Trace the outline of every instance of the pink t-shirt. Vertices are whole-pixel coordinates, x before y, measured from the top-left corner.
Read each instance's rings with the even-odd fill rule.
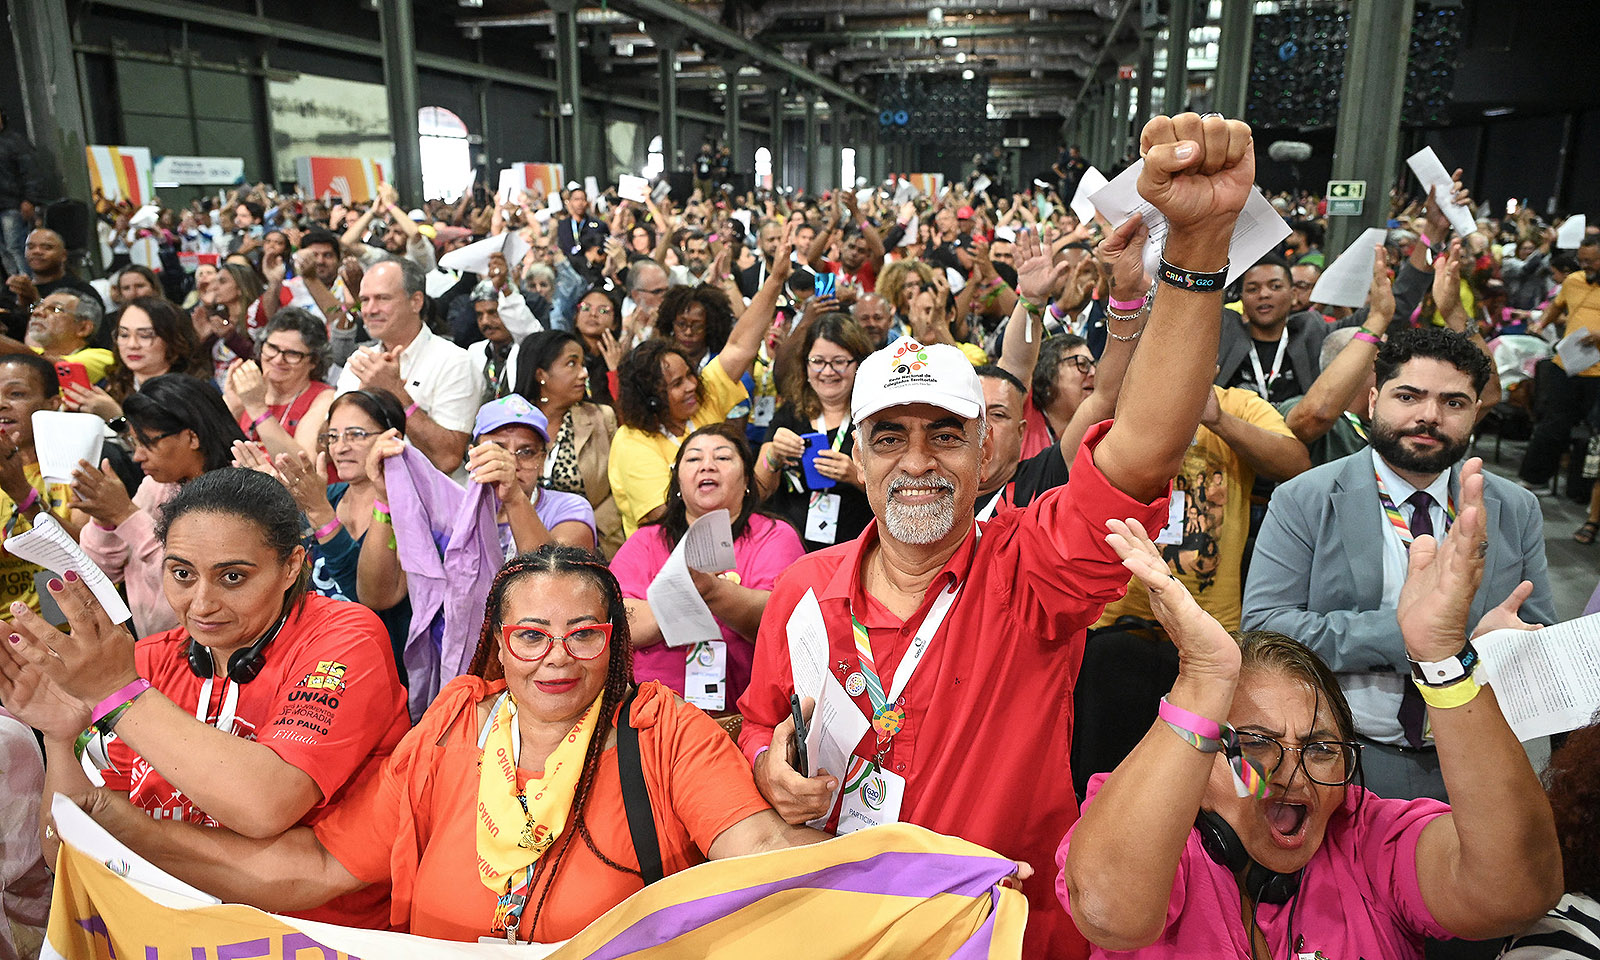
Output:
[[[1422,899],[1417,873],[1416,846],[1425,824],[1450,810],[1448,805],[1432,799],[1388,800],[1352,785],[1344,804],[1331,816],[1323,842],[1303,871],[1299,893],[1283,904],[1260,904],[1255,915],[1273,957],[1320,956],[1342,960],[1360,958],[1394,960],[1423,957],[1423,939],[1453,937],[1434,919]],[[1250,943],[1242,921],[1241,895],[1233,875],[1204,852],[1197,831],[1191,831],[1178,866],[1168,909],[1166,930],[1154,944],[1136,951],[1108,951],[1092,946],[1090,956],[1147,959],[1200,957],[1250,957]],[[1057,849],[1057,898],[1070,911],[1069,897],[1062,868],[1076,824]],[[1084,808],[1091,804],[1107,775],[1097,773],[1088,784]]]
[[[787,523],[754,513],[749,519],[743,536],[734,543],[735,569],[740,585],[754,590],[771,590],[780,574],[806,554],[796,531]],[[609,565],[625,598],[644,600],[648,586],[671,554],[671,547],[663,541],[658,525],[641,526],[619,549]],[[683,695],[687,648],[674,648],[659,643],[634,650],[635,681],[656,680]],[[727,643],[727,706],[731,710],[750,682],[754,643],[719,621],[723,638]]]
[[[1035,405],[1030,392],[1025,398],[1024,414],[1025,424],[1022,449],[1019,458],[1025,460],[1049,448],[1054,442],[1046,416]]]

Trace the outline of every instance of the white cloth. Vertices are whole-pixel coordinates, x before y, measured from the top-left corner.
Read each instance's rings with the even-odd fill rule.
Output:
[[[484,387],[484,402],[494,399],[488,387],[489,383],[486,372],[490,342],[486,340],[479,340],[465,348],[473,368],[477,372]],[[513,390],[517,381],[520,344],[513,342],[505,362],[506,382]]]
[[[471,432],[483,391],[482,366],[474,368],[466,350],[434,334],[425,326],[400,355],[399,365],[406,392],[433,421],[443,428],[463,433]],[[360,380],[347,366],[338,379],[336,386],[337,395],[361,389]],[[381,343],[365,344],[362,349],[381,349]]]

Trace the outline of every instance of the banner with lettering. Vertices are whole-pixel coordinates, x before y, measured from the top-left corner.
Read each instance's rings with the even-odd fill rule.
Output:
[[[999,885],[1014,869],[1014,863],[977,845],[908,825],[887,825],[813,845],[703,864],[663,879],[625,900],[562,945],[516,945],[447,942],[385,931],[361,930],[272,915],[247,906],[225,905],[158,870],[120,844],[59,794],[53,809],[62,843],[44,960],[106,960],[110,958],[269,958],[273,960],[427,960],[505,956],[536,960],[669,960],[686,957],[726,960],[803,955],[809,960],[860,960],[903,957],[1001,960],[1020,956],[1027,906],[1021,893]]]

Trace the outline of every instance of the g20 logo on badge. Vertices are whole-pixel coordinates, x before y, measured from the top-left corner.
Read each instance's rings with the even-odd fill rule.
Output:
[[[887,792],[887,786],[883,778],[879,775],[873,775],[864,782],[860,789],[860,794],[863,804],[870,810],[877,811],[881,809]]]

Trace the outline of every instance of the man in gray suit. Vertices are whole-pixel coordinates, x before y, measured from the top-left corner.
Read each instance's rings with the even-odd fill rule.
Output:
[[[1466,337],[1444,329],[1428,327],[1393,333],[1378,353],[1371,403],[1371,447],[1302,474],[1276,489],[1259,535],[1244,595],[1243,629],[1277,631],[1307,644],[1338,674],[1362,739],[1366,786],[1385,797],[1446,799],[1436,753],[1422,726],[1425,714],[1397,626],[1395,607],[1405,577],[1408,545],[1416,536],[1444,534],[1453,519],[1462,479],[1482,469],[1479,461],[1457,466],[1468,445],[1482,392],[1491,374],[1488,358]],[[1535,496],[1513,483],[1485,473],[1484,500],[1491,537],[1484,578],[1471,608],[1475,632],[1511,625],[1520,606],[1522,620],[1544,624],[1556,622],[1547,577],[1541,513]]]

